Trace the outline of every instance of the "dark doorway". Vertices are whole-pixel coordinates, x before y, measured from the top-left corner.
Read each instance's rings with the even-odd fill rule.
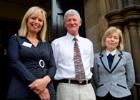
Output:
[[[19,23],[15,21],[11,21],[6,19],[7,20],[2,20],[2,18],[0,18],[1,19],[0,22],[0,68],[1,66],[0,71],[0,75],[1,73],[0,78],[0,90],[1,88],[0,94],[0,98],[3,100],[5,100],[6,95],[10,80],[11,72],[9,67],[8,66],[7,50],[7,45],[9,37],[13,34],[16,34],[19,26]]]

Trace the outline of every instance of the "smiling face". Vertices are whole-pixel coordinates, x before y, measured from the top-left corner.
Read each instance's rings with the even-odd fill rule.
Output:
[[[28,32],[31,33],[38,33],[40,30],[41,32],[41,30],[43,26],[43,16],[41,12],[38,12],[31,14],[32,15],[28,17],[30,18],[27,19],[27,24]]]
[[[76,36],[78,34],[79,28],[81,25],[81,23],[77,16],[73,14],[67,16],[65,21],[64,24],[67,30],[71,35]]]
[[[116,49],[117,49],[117,48],[119,44],[120,39],[119,38],[119,34],[115,32],[114,33],[110,33],[105,39],[105,43],[106,47],[107,50],[112,51]]]

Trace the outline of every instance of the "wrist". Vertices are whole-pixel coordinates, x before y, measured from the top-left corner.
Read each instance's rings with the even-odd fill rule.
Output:
[[[43,78],[44,79],[46,83],[50,83],[51,79],[48,75]]]

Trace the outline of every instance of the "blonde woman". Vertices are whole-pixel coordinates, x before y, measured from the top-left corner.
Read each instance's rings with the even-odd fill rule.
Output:
[[[54,76],[56,70],[55,63],[51,46],[50,44],[45,42],[45,37],[47,29],[46,14],[45,10],[39,7],[35,6],[30,8],[29,8],[27,12],[25,14],[22,21],[21,26],[19,30],[18,35],[11,36],[9,40],[8,51],[9,60],[9,64],[13,71],[13,75],[10,84],[7,96],[8,100],[55,100],[55,93],[52,80]]]
[[[94,72],[93,76],[95,80],[95,83],[97,88],[96,92],[97,100],[131,100],[131,94],[130,90],[133,86],[135,81],[135,76],[133,62],[132,58],[130,53],[123,51],[123,39],[121,30],[119,28],[111,26],[111,27],[108,28],[104,34],[101,41],[102,45],[102,51],[96,54],[95,53],[94,68]]]

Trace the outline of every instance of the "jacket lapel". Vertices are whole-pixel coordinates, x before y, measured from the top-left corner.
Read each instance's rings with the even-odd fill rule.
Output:
[[[100,54],[100,59],[102,64],[106,71],[107,70],[110,74],[110,70],[107,58],[106,52],[104,51],[103,50]]]
[[[110,73],[112,73],[115,69],[119,63],[122,58],[122,52],[120,51],[118,51],[115,55],[111,68],[110,70],[109,66],[106,53],[107,52],[103,51],[100,53],[100,59],[102,64],[105,69],[106,70]]]
[[[118,51],[115,55],[111,68],[111,72],[113,72],[119,63],[122,58],[122,52],[120,51]]]

